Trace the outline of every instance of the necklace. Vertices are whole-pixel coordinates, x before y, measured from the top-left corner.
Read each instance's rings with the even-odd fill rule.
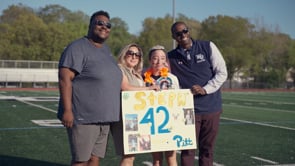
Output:
[[[152,70],[153,72],[152,68],[149,68],[144,74],[145,79],[144,80],[145,83],[152,84],[154,83],[154,79],[150,76],[152,76]],[[166,67],[162,67],[164,68],[161,68],[160,72],[160,76],[163,77],[167,77],[168,75],[169,69]]]

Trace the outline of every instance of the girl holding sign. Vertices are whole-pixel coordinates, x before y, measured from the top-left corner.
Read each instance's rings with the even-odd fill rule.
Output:
[[[159,85],[161,89],[179,89],[179,82],[176,76],[170,73],[169,70],[168,60],[167,55],[163,46],[158,45],[151,48],[148,55],[149,55],[149,59],[150,67],[144,74],[144,81],[146,86],[148,86]],[[156,166],[161,166],[163,161],[163,153],[165,154],[166,161],[168,166],[177,166],[176,151],[165,151],[165,152],[152,152],[153,161],[153,165]]]

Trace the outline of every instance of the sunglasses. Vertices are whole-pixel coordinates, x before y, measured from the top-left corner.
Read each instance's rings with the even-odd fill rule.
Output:
[[[127,55],[135,56],[139,58],[140,56],[141,58],[141,53],[139,52],[134,52],[130,50],[128,50],[127,53]]]
[[[174,34],[178,37],[183,36],[181,35],[186,34],[190,31],[188,29],[184,29],[181,31],[175,32]]]
[[[112,26],[110,22],[100,21],[102,20],[97,20],[93,23],[95,23],[95,25],[102,26],[104,26],[108,28],[109,29],[111,29]]]

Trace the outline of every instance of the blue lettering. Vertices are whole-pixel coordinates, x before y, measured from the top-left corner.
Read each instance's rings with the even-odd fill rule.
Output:
[[[184,138],[183,140],[182,136],[178,135],[175,135],[173,138],[173,140],[176,140],[176,143],[177,147],[183,147],[193,145],[193,143],[191,139],[189,138]]]
[[[176,140],[176,143],[177,147],[180,147],[180,142],[182,141],[182,137],[179,135],[175,135],[173,138],[173,140]]]

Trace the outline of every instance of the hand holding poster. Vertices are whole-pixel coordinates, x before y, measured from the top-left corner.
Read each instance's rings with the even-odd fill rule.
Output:
[[[177,90],[149,91],[122,91],[122,115],[124,130],[124,150],[125,154],[131,154],[173,150],[191,149],[195,149],[197,146],[195,134],[194,114],[193,101],[193,96],[189,89],[181,89]]]

